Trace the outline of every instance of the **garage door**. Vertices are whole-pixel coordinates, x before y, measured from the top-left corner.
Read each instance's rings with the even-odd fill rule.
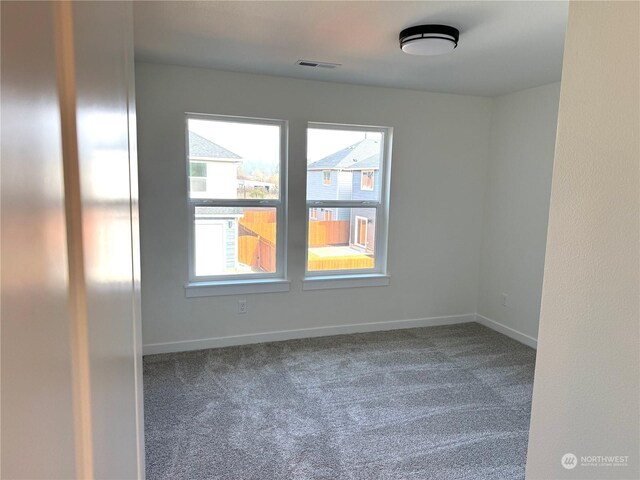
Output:
[[[207,220],[196,221],[195,228],[195,276],[202,276],[220,275],[225,273],[225,249],[224,222]]]

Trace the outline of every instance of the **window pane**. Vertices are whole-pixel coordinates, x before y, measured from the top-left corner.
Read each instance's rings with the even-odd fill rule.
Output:
[[[276,272],[276,208],[209,207],[195,207],[195,276],[210,276]]]
[[[203,162],[197,162],[191,161],[190,164],[190,176],[193,177],[206,177],[207,175],[207,164]]]
[[[206,178],[195,177],[191,177],[190,180],[190,190],[193,192],[205,192],[206,190]]]
[[[375,230],[376,208],[310,208],[309,219],[308,271],[367,269],[374,269],[375,241]]]
[[[380,184],[379,177],[383,148],[383,134],[379,132],[370,132],[347,130],[340,130],[317,128],[309,128],[307,142],[307,200],[347,200],[380,201]]]
[[[189,118],[187,122],[188,130],[188,152],[191,177],[202,177],[206,179],[204,191],[191,187],[190,198],[231,199],[279,199],[280,149],[280,126],[255,123],[240,123],[228,121],[197,119]]]

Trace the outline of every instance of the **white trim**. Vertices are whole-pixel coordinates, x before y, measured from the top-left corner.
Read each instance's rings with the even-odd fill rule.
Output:
[[[237,159],[229,158],[211,157],[189,156],[189,162],[208,163],[243,163],[243,158]]]
[[[287,252],[288,223],[287,202],[288,172],[288,120],[282,120],[191,113],[185,112],[185,132],[187,187],[190,187],[189,124],[189,120],[193,119],[230,122],[244,124],[271,125],[280,127],[279,199],[252,200],[242,199],[216,199],[192,197],[191,192],[187,189],[187,205],[189,218],[188,241],[188,263],[187,267],[189,282],[185,287],[187,297],[226,295],[249,293],[267,293],[285,291],[282,286],[275,290],[260,285],[257,292],[254,283],[255,279],[262,279],[273,284],[275,280],[281,280],[286,275],[287,267]],[[259,272],[245,275],[239,274],[200,276],[195,276],[195,208],[200,207],[230,207],[247,209],[252,208],[271,208],[276,210],[276,271],[267,273]],[[208,291],[201,289],[199,284],[209,283]],[[243,281],[250,285],[245,289],[238,288]],[[194,285],[199,288],[189,293]],[[238,248],[236,243],[236,257]]]
[[[307,137],[309,129],[344,130],[372,132],[380,133],[382,137],[380,149],[381,163],[379,167],[380,194],[378,201],[328,200],[306,200],[306,220],[307,224],[305,242],[305,280],[315,276],[341,275],[350,276],[358,274],[373,274],[384,275],[387,271],[388,237],[389,223],[390,195],[389,196],[391,174],[393,127],[364,126],[327,123],[307,122]],[[374,268],[335,270],[330,271],[318,270],[309,270],[309,208],[370,208],[375,209]],[[353,229],[350,224],[349,234],[351,243]]]
[[[359,333],[378,331],[386,331],[400,329],[458,324],[474,322],[476,318],[476,314],[466,314],[414,319],[354,324],[330,326],[241,335],[182,341],[148,344],[143,346],[144,355],[197,350],[269,342],[293,339],[310,338],[344,334]]]
[[[381,130],[389,128],[384,126],[359,125],[355,124],[329,123],[325,122],[308,122],[308,128],[315,129],[340,130],[344,130],[362,132],[362,131],[376,133]]]
[[[270,293],[286,292],[290,291],[290,283],[288,280],[276,279],[267,279],[249,280],[246,281],[196,282],[191,283],[184,285],[186,298],[247,294]]]
[[[127,29],[128,45],[125,54],[125,61],[128,79],[127,84],[127,107],[128,113],[127,118],[129,133],[128,137],[129,145],[129,165],[130,173],[129,178],[132,239],[132,261],[134,326],[133,330],[134,346],[135,416],[136,420],[137,456],[137,467],[138,479],[145,480],[144,408],[143,381],[143,361],[141,295],[141,277],[139,204],[137,139],[135,89],[134,72],[133,23],[131,20]]]
[[[382,286],[388,286],[390,283],[390,275],[380,274],[370,274],[368,275],[338,275],[316,276],[307,277],[302,280],[303,284],[303,291],[350,288]]]
[[[496,331],[532,348],[537,349],[537,339],[516,330],[499,322],[490,319],[479,314],[475,314],[476,319],[475,321],[486,327]]]
[[[366,249],[368,241],[368,218],[356,215],[355,215],[355,238],[353,244],[359,247]],[[359,233],[360,233],[359,225],[360,221],[364,221],[364,244],[360,244],[358,241],[360,237]]]
[[[283,203],[278,199],[222,199],[218,200],[209,198],[201,198],[190,198],[189,202],[198,205],[196,206],[217,207],[231,207],[254,208],[268,208],[266,207],[275,208],[281,206]]]
[[[310,208],[316,207],[317,208],[373,208],[377,207],[382,206],[382,203],[377,201],[345,200],[338,200],[340,201],[332,200],[308,200],[306,205]]]

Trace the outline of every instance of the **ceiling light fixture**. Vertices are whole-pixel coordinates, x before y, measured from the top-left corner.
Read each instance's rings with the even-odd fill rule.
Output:
[[[459,32],[456,28],[445,25],[420,25],[407,28],[402,31],[399,36],[400,46],[403,52],[414,55],[421,55],[425,56],[432,55],[439,55],[451,52],[457,47],[459,36]]]

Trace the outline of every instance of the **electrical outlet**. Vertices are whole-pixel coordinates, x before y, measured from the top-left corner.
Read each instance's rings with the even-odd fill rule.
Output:
[[[501,300],[502,306],[506,307],[507,305],[508,295],[506,293],[502,293],[501,296]]]
[[[247,312],[247,300],[245,299],[243,299],[238,301],[238,314],[246,314]]]

